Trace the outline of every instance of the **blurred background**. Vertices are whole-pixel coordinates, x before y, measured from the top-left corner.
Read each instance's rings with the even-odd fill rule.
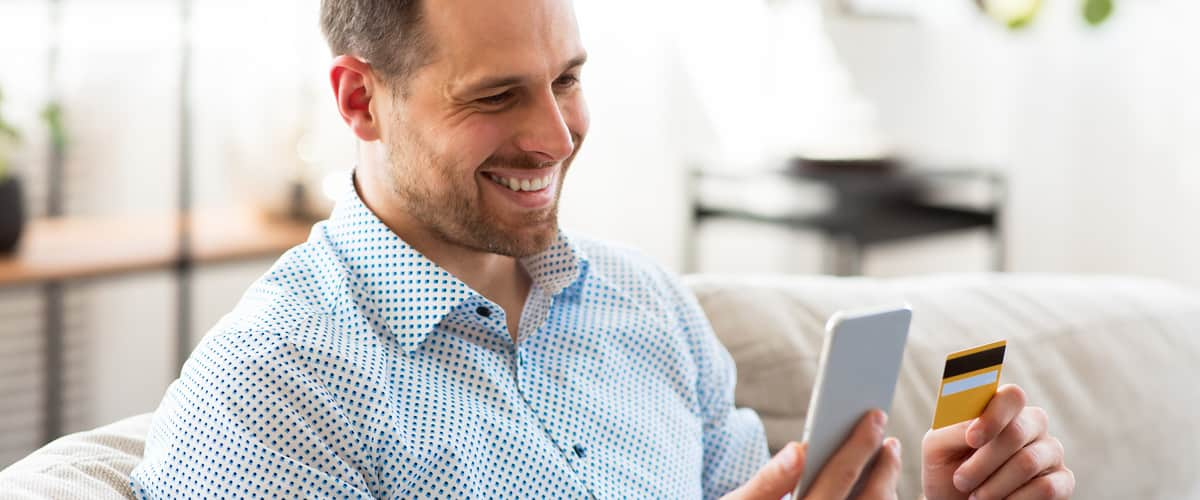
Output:
[[[1142,275],[1200,287],[1200,235],[1194,215],[1200,213],[1200,120],[1199,3],[1188,0],[742,0],[576,0],[576,8],[590,58],[583,80],[593,115],[593,129],[565,187],[560,223],[567,229],[637,247],[675,272],[898,275],[996,271]],[[0,247],[0,386],[0,468],[55,436],[154,409],[187,352],[283,250],[301,241],[329,208],[327,180],[352,166],[354,142],[335,111],[325,75],[330,57],[319,32],[317,0],[0,0]]]

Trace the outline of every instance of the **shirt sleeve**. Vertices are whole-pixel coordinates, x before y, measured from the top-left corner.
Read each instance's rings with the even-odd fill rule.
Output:
[[[747,482],[770,458],[764,431],[760,419],[752,409],[738,408],[734,406],[734,391],[737,377],[735,364],[724,346],[720,343],[694,295],[676,277],[668,277],[675,296],[677,314],[682,328],[689,338],[698,367],[698,390],[700,409],[703,419],[703,470],[702,475],[703,497],[707,499],[720,497]]]
[[[354,423],[351,409],[344,408],[327,378],[312,365],[330,367],[318,352],[295,346],[270,335],[243,333],[210,336],[196,349],[176,381],[169,388],[154,416],[147,439],[143,460],[131,474],[131,488],[138,498],[198,497],[203,498],[264,497],[301,498],[369,498],[369,478],[364,475],[366,457],[354,451],[366,438]]]

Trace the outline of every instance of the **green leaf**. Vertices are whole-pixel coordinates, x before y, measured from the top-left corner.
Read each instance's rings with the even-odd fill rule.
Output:
[[[61,106],[56,102],[51,102],[44,107],[41,116],[48,126],[51,138],[52,145],[57,149],[61,150],[65,148],[67,144],[67,139]]]
[[[0,117],[0,137],[7,137],[15,142],[20,140],[21,136],[19,131],[4,121]]]
[[[1084,0],[1083,9],[1083,15],[1086,22],[1092,26],[1098,26],[1107,20],[1111,15],[1114,9],[1114,5],[1112,0]]]
[[[1018,30],[1026,27],[1030,25],[1033,19],[1033,15],[1029,17],[1026,17],[1012,20],[1007,23],[1007,28],[1011,30]]]
[[[0,181],[4,180],[8,175],[10,166],[10,157],[11,152],[20,141],[21,137],[19,131],[5,121],[0,114]],[[3,93],[0,89],[0,102],[3,102]]]

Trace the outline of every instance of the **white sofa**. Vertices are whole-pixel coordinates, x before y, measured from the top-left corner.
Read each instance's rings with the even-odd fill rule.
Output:
[[[772,449],[800,436],[825,321],[837,309],[906,302],[913,304],[914,322],[890,419],[890,430],[905,443],[901,498],[919,497],[919,443],[929,425],[944,355],[951,351],[1001,338],[1009,340],[1003,381],[1023,385],[1032,404],[1044,406],[1052,416],[1052,429],[1066,445],[1068,462],[1078,478],[1077,499],[1200,499],[1200,393],[1200,292],[1157,281],[1127,278],[1024,275],[973,275],[885,280],[807,277],[728,277],[700,275],[686,278],[738,365],[738,404],[756,409],[762,417]],[[0,473],[0,498],[127,498],[127,476],[139,459],[150,416],[140,415],[101,428],[60,438]]]

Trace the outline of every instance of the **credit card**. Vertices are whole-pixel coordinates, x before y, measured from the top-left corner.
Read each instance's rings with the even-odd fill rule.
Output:
[[[996,342],[956,352],[947,356],[935,412],[932,428],[937,429],[979,417],[994,395],[998,387],[1006,346],[1006,340]]]

